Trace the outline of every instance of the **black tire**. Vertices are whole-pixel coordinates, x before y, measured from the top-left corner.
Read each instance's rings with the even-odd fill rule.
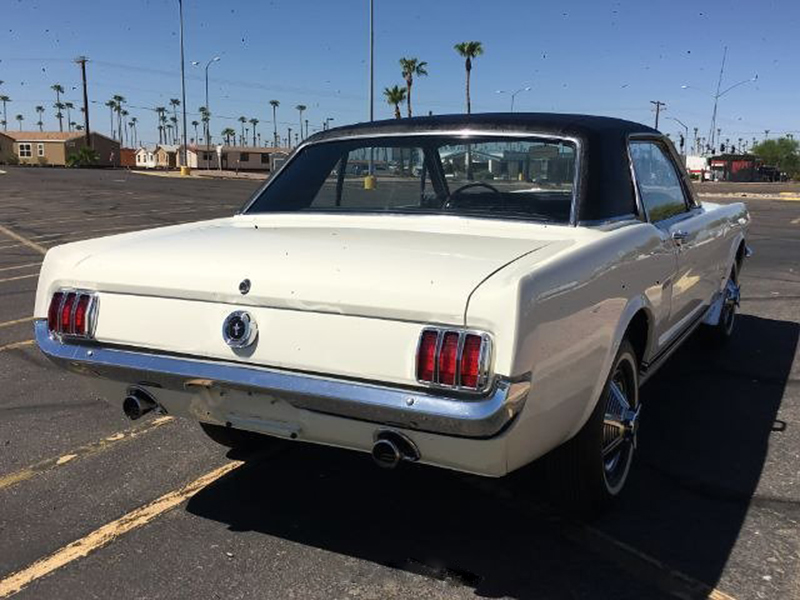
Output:
[[[727,299],[723,301],[723,306],[719,321],[716,325],[704,327],[706,338],[714,344],[719,345],[724,345],[730,340],[733,334],[735,323],[736,311],[738,307],[739,286],[738,265],[735,263],[732,268],[723,293],[729,296],[729,286],[735,287],[735,301],[731,299]]]
[[[639,398],[638,361],[633,347],[626,338],[622,343],[613,363],[601,397],[591,415],[579,433],[552,452],[546,459],[548,484],[557,505],[580,517],[590,519],[600,514],[623,490],[629,474],[636,446],[640,408]]]
[[[261,450],[271,446],[279,444],[281,441],[273,437],[252,432],[229,427],[200,422],[200,425],[206,435],[215,442],[225,447],[236,450],[249,451]]]

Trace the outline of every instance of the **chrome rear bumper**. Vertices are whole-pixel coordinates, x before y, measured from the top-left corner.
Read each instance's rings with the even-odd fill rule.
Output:
[[[485,438],[494,436],[506,427],[522,409],[530,388],[529,377],[514,381],[499,377],[485,396],[476,398],[439,395],[419,390],[339,379],[243,364],[153,353],[86,343],[63,342],[50,336],[46,320],[40,319],[34,323],[36,341],[42,352],[56,364],[76,373],[149,387],[188,392],[214,387],[239,389],[283,400],[297,408],[398,427],[461,437]]]

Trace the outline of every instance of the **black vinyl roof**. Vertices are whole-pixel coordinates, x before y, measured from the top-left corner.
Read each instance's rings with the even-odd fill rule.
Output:
[[[458,130],[477,130],[493,133],[512,132],[516,133],[525,132],[559,138],[564,137],[577,139],[580,146],[578,165],[579,173],[576,195],[576,216],[578,221],[595,221],[638,213],[628,154],[628,142],[631,135],[662,139],[675,157],[674,150],[665,136],[651,127],[630,121],[608,117],[573,114],[545,113],[481,113],[469,115],[463,114],[393,119],[361,123],[334,128],[311,136],[308,141],[312,143],[357,136],[374,136],[406,134],[410,136]]]
[[[457,129],[477,128],[489,131],[528,131],[536,133],[575,137],[580,138],[600,134],[606,135],[639,133],[661,135],[657,130],[641,124],[625,120],[608,117],[574,114],[550,113],[479,113],[470,115],[457,114],[384,120],[360,123],[333,128],[313,135],[308,141],[318,141],[352,135],[389,134],[406,133],[410,135]]]

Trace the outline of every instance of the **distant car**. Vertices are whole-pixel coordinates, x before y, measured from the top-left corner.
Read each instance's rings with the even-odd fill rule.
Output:
[[[732,335],[749,217],[744,204],[699,204],[670,140],[649,127],[615,119],[574,115],[486,114],[393,120],[329,130],[308,139],[235,216],[67,244],[48,251],[41,273],[35,307],[35,333],[40,349],[58,365],[93,378],[99,390],[135,419],[152,409],[198,420],[211,438],[230,447],[252,445],[258,434],[370,452],[381,467],[414,461],[489,476],[502,476],[546,455],[575,508],[592,512],[623,490],[636,447],[641,409],[639,387],[701,323],[720,341]]]

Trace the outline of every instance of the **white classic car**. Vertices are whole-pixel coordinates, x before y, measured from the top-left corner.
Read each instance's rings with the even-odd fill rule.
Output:
[[[747,251],[745,240],[749,216],[743,204],[718,205],[698,202],[671,143],[657,131],[633,122],[577,115],[489,114],[405,119],[333,129],[309,138],[235,216],[72,243],[49,250],[40,274],[35,310],[35,334],[42,352],[62,367],[93,377],[103,396],[118,400],[131,419],[153,410],[195,419],[214,440],[235,448],[269,436],[366,451],[384,468],[413,461],[494,477],[502,476],[546,455],[567,487],[570,500],[579,509],[596,510],[622,491],[634,455],[640,411],[639,387],[700,323],[718,340],[731,336],[739,295],[738,274]]]

